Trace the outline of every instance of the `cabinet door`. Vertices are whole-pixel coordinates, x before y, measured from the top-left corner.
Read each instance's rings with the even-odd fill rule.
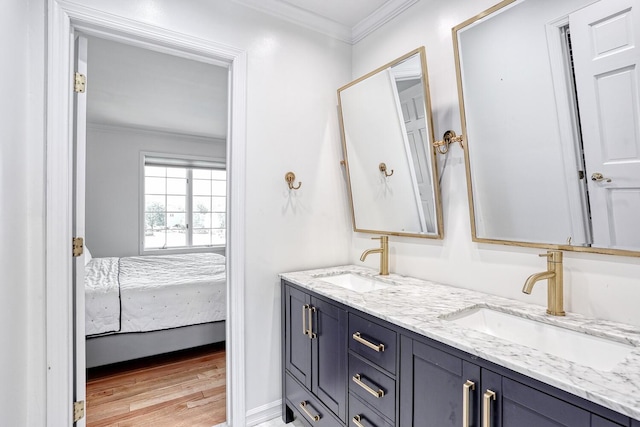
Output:
[[[311,389],[311,351],[312,343],[309,335],[305,333],[305,329],[308,328],[308,308],[310,304],[310,296],[294,288],[287,286],[285,292],[285,366],[289,373],[309,389]]]
[[[311,391],[332,411],[344,422],[346,419],[347,381],[347,342],[346,338],[347,328],[347,312],[335,306],[312,297],[311,302],[313,313],[312,331],[316,334],[312,341],[313,379]]]
[[[480,368],[459,358],[415,340],[402,336],[401,348],[400,419],[400,427],[459,427],[463,425],[463,395],[468,392],[470,427],[478,427],[477,421],[479,417],[478,399],[480,384]],[[474,382],[474,390],[463,388],[466,381]]]
[[[502,386],[502,427],[583,427],[591,425],[591,414],[587,411],[564,401],[505,377],[503,377]]]

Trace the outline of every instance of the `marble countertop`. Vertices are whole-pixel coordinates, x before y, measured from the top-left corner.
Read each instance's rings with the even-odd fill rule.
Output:
[[[279,276],[290,282],[399,326],[533,378],[633,418],[640,421],[640,328],[615,322],[595,319],[569,312],[563,317],[547,316],[544,307],[505,298],[400,275],[378,276],[377,271],[361,266],[348,265],[321,269],[284,273]],[[636,347],[628,357],[608,371],[600,371],[533,348],[527,347],[481,332],[459,326],[445,318],[474,307],[485,307],[596,336],[606,338]],[[343,274],[347,272],[375,278],[390,284],[387,288],[361,293],[323,281],[322,276]]]

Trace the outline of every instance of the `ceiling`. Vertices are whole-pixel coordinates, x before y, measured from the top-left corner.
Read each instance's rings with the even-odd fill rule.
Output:
[[[87,121],[94,124],[162,131],[212,138],[225,138],[227,131],[227,98],[228,72],[227,68],[94,37],[88,37]]]
[[[352,44],[361,40],[367,35],[415,3],[420,0],[233,0],[233,1],[295,23]]]

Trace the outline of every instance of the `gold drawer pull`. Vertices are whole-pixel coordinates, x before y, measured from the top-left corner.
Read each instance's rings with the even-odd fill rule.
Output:
[[[384,391],[381,389],[375,390],[370,387],[363,382],[362,382],[360,374],[355,374],[352,378],[353,381],[365,390],[372,395],[377,398],[380,398],[384,396]]]
[[[359,415],[355,415],[352,419],[353,424],[354,424],[358,427],[365,427],[361,422],[361,416]]]
[[[300,407],[304,412],[312,421],[316,422],[320,420],[321,418],[322,417],[318,414],[316,415],[312,415],[308,410],[307,407],[308,403],[305,401],[304,401],[299,404]]]
[[[491,421],[491,401],[496,401],[496,393],[491,390],[487,389],[484,394],[483,405],[483,427],[490,427]]]
[[[470,427],[469,417],[470,419],[470,393],[475,390],[475,384],[473,381],[467,380],[463,386],[463,427]]]
[[[309,327],[308,332],[310,339],[313,339],[317,337],[316,333],[313,332],[313,314],[317,312],[317,311],[316,307],[312,306],[310,306],[308,310],[309,318]]]
[[[384,352],[385,348],[384,344],[374,344],[363,338],[361,336],[360,332],[355,332],[352,336],[353,339],[360,343],[377,352]]]

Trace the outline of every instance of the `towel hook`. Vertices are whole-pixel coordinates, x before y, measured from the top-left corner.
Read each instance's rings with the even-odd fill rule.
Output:
[[[389,177],[393,175],[394,171],[392,168],[390,173],[387,173],[387,168],[386,164],[382,162],[382,163],[379,164],[379,168],[380,172],[384,173],[385,177]]]
[[[285,174],[285,180],[287,183],[290,190],[298,190],[301,186],[301,182],[298,182],[298,186],[294,186],[293,183],[295,181],[296,177],[294,173],[290,171]]]

